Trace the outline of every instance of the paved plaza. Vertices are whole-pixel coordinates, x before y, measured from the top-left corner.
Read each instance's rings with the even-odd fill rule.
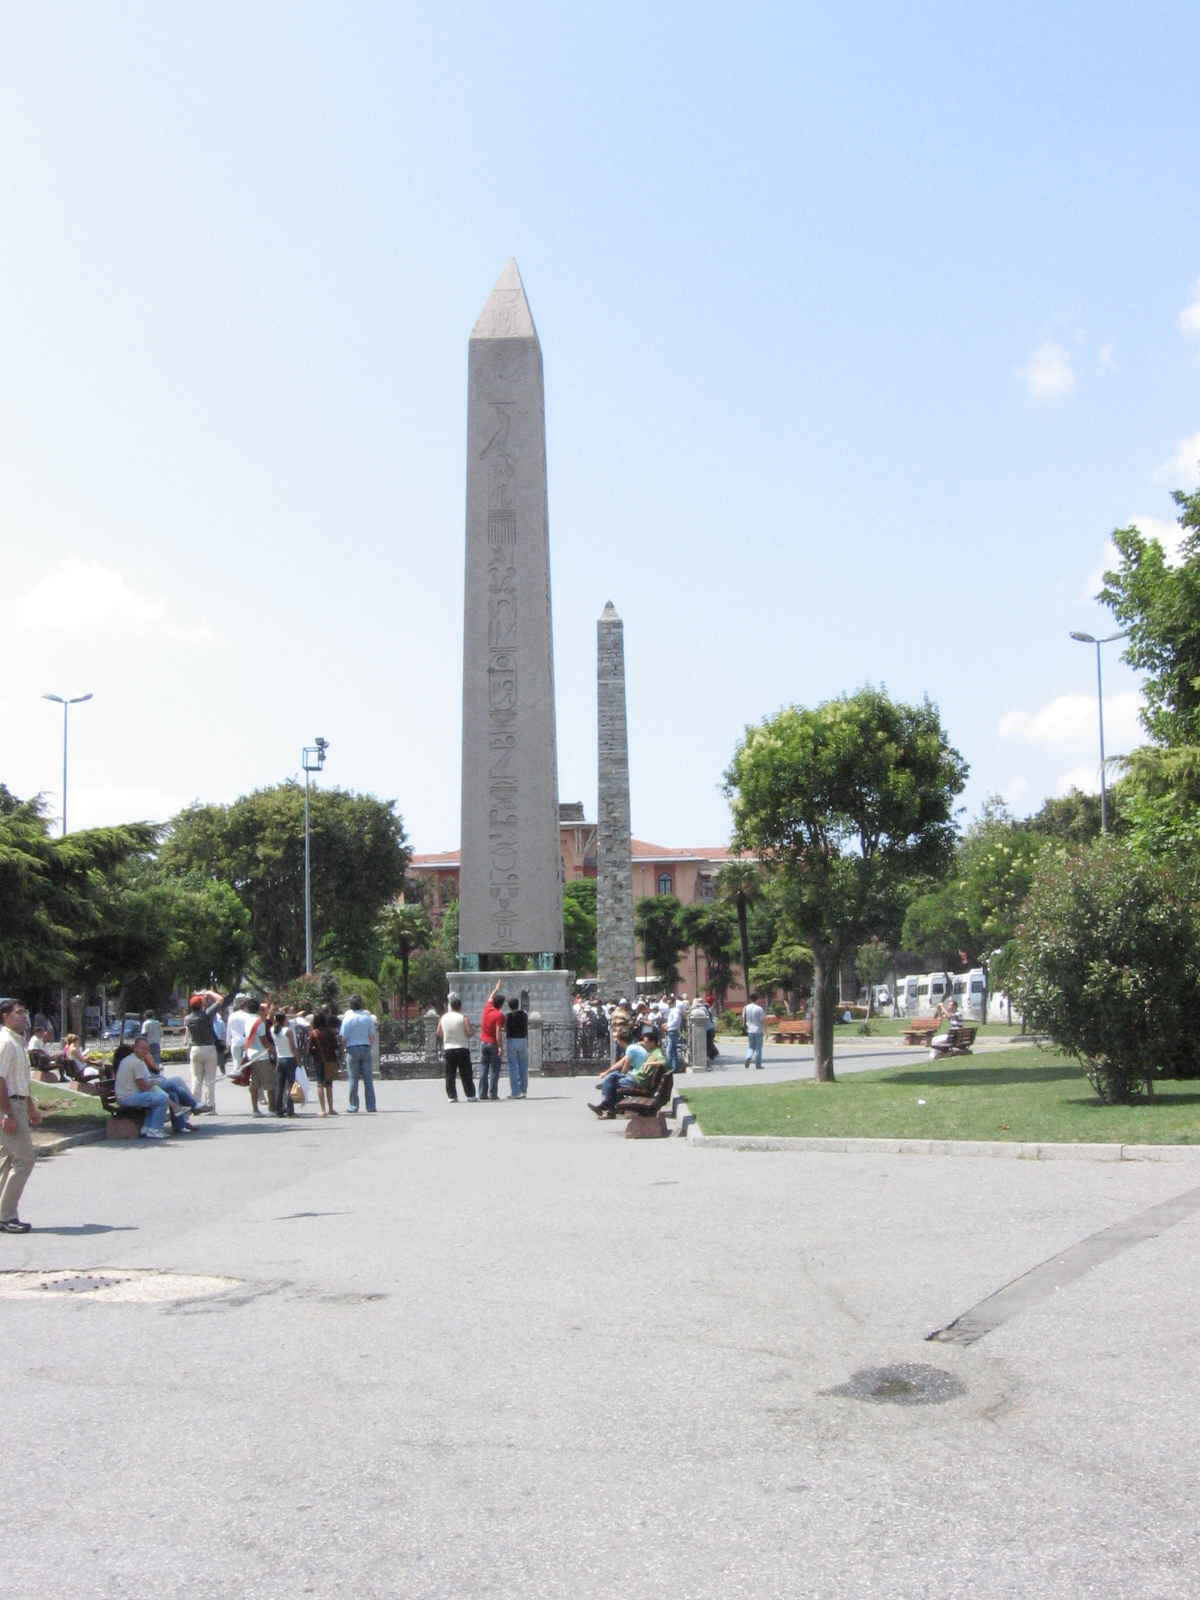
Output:
[[[3,1241],[3,1268],[89,1274],[16,1299],[0,1282],[8,1367],[0,1424],[7,1500],[0,1591],[5,1596],[587,1596],[1195,1596],[1197,1586],[1198,1216],[1191,1215],[1047,1294],[968,1347],[924,1338],[1054,1253],[1200,1185],[1200,1159],[1137,1163],[748,1153],[633,1140],[587,1113],[588,1080],[535,1080],[527,1102],[450,1105],[436,1081],[382,1083],[377,1116],[251,1121],[245,1091],[219,1086],[220,1115],[191,1140],[80,1147],[38,1165],[22,1208],[38,1231]],[[181,1301],[96,1297],[119,1268],[234,1279],[221,1294]],[[900,1366],[939,1404],[893,1404],[856,1373]],[[745,1081],[740,1067],[706,1081]],[[795,1052],[769,1071],[796,1072]]]

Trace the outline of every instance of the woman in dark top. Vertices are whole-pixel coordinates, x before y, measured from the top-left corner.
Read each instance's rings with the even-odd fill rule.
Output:
[[[315,1013],[308,1037],[308,1050],[316,1080],[320,1115],[336,1115],[333,1103],[333,1085],[337,1072],[337,1037],[329,1026],[328,1019],[322,1010]]]
[[[505,1018],[505,1030],[507,1042],[511,1098],[526,1098],[528,1083],[528,1015],[521,1007],[519,999],[515,997],[508,1000],[509,1009]]]

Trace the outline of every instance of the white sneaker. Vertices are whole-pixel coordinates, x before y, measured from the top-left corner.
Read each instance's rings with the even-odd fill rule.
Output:
[[[165,1134],[163,1130],[158,1130],[144,1129],[139,1132],[139,1137],[149,1139],[161,1140],[165,1138]]]

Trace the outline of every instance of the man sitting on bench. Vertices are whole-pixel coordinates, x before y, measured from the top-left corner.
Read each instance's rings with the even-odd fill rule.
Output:
[[[600,1118],[615,1119],[617,1102],[624,1095],[638,1095],[648,1093],[659,1068],[665,1066],[665,1059],[659,1046],[659,1035],[656,1027],[648,1023],[641,1030],[642,1044],[630,1044],[622,1057],[600,1082],[600,1102],[589,1106]]]
[[[956,1001],[951,997],[944,1006],[939,1005],[937,1014],[941,1025],[931,1040],[931,1059],[936,1058],[939,1054],[948,1053],[960,1043],[963,1026],[962,1019],[958,1012]]]

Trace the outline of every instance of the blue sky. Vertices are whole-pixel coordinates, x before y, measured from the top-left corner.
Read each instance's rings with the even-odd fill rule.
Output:
[[[192,798],[223,799],[296,772],[303,743],[330,738],[329,780],[398,799],[419,850],[458,844],[466,342],[506,258],[517,257],[544,348],[561,794],[595,808],[595,621],[610,598],[626,621],[634,832],[661,843],[721,843],[729,829],[719,778],[743,726],[789,702],[812,703],[871,680],[906,698],[932,697],[971,769],[968,810],[996,790],[1023,813],[1070,780],[1096,782],[1094,655],[1067,636],[1111,621],[1091,599],[1112,527],[1132,521],[1171,537],[1171,487],[1195,487],[1200,448],[1200,122],[1193,107],[1200,47],[1194,6],[926,6],[908,17],[883,6],[266,6],[8,6],[0,16],[0,531],[9,604],[9,667],[0,686],[9,787],[59,800],[62,722],[41,692],[96,694],[72,719],[71,826],[166,814]],[[1109,648],[1105,690],[1110,752],[1136,743],[1137,680]]]

